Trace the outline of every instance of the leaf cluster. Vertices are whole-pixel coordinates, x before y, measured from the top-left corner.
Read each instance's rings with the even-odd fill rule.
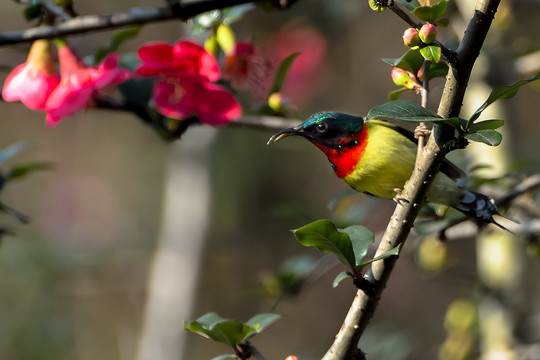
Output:
[[[447,118],[443,118],[435,113],[423,107],[414,101],[404,100],[399,100],[391,101],[374,107],[367,113],[366,119],[372,119],[389,120],[389,119],[420,123],[421,122],[427,122],[452,125],[457,131],[459,136],[471,141],[480,142],[490,146],[496,146],[500,144],[502,140],[502,134],[495,130],[503,125],[504,121],[499,119],[489,119],[481,121],[477,121],[484,110],[491,104],[500,99],[507,99],[512,97],[516,94],[520,87],[529,83],[540,79],[540,72],[536,75],[524,80],[519,81],[512,85],[508,86],[503,86],[494,88],[487,99],[473,114],[469,119],[465,119],[457,117]]]
[[[281,318],[280,315],[271,313],[259,314],[254,316],[244,323],[229,319],[223,318],[216,313],[212,312],[204,315],[193,321],[184,321],[184,329],[223,344],[230,346],[234,349],[235,354],[225,354],[214,358],[213,360],[236,359],[240,356],[242,358],[247,358],[252,355],[258,353],[247,341],[254,336],[260,333],[273,323]],[[248,352],[248,355],[243,356],[244,352]]]
[[[362,225],[353,225],[339,230],[331,220],[321,219],[306,225],[293,231],[294,236],[303,246],[316,248],[322,252],[332,254],[343,264],[349,267],[350,271],[345,271],[338,274],[333,283],[334,288],[345,278],[352,277],[356,284],[361,280],[361,271],[369,264],[375,261],[381,260],[391,256],[399,254],[399,246],[370,260],[363,261],[368,251],[368,247],[374,242],[374,233]]]

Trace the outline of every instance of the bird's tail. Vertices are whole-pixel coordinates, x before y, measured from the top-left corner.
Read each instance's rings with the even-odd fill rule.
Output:
[[[482,223],[491,223],[512,234],[512,232],[494,220],[493,215],[497,215],[514,222],[519,223],[517,220],[503,216],[498,211],[492,200],[485,195],[467,190],[464,190],[464,195],[459,204],[455,208],[464,214]]]

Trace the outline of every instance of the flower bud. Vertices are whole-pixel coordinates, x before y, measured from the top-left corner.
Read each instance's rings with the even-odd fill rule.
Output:
[[[287,101],[286,100],[281,93],[276,92],[271,94],[268,98],[268,102],[267,103],[269,108],[273,110],[273,111],[277,113],[281,113],[283,110],[285,106]]]
[[[235,44],[236,42],[234,33],[230,27],[223,23],[217,27],[216,34],[216,39],[219,45],[223,49],[224,53],[228,55],[234,51]]]
[[[414,50],[418,48],[421,42],[419,37],[418,32],[415,28],[407,28],[403,34],[403,38],[404,44]]]
[[[369,0],[369,5],[373,11],[382,12],[386,10],[387,8],[387,6],[382,5],[380,0]]]
[[[204,44],[204,49],[210,53],[215,56],[217,56],[219,48],[219,45],[214,34],[213,34],[208,37]]]
[[[393,81],[396,85],[405,87],[416,92],[418,92],[421,88],[421,86],[417,79],[415,75],[407,71],[400,68],[395,67],[392,69],[391,76]]]
[[[436,28],[433,24],[427,23],[423,25],[418,33],[420,40],[425,43],[428,44],[432,43],[436,38],[437,34]]]

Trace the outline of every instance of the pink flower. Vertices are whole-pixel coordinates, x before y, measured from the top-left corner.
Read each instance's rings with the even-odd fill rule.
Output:
[[[153,99],[156,109],[159,113],[170,118],[181,120],[193,115],[196,115],[201,122],[213,126],[226,124],[241,115],[241,109],[232,94],[222,87],[207,81],[203,76],[186,75],[175,78],[171,77],[159,81],[154,88]]]
[[[59,122],[62,118],[73,114],[82,108],[87,107],[98,90],[110,85],[122,82],[129,78],[130,75],[128,71],[118,68],[116,54],[109,54],[97,68],[88,68],[66,44],[61,44],[58,49],[61,77],[60,83],[50,95],[47,101],[45,108],[47,112],[46,119],[47,125],[52,126]]]
[[[35,110],[43,110],[49,96],[59,83],[59,79],[55,71],[52,57],[51,46],[47,40],[37,40],[33,43],[26,62],[17,66],[8,76],[3,86],[2,95],[4,99],[9,102],[14,101],[20,101],[29,108]]]
[[[138,54],[143,63],[136,71],[137,74],[144,76],[154,76],[162,74],[168,76],[176,76],[188,74],[196,74],[201,75],[212,81],[218,80],[220,75],[217,62],[213,55],[197,44],[189,41],[181,41],[172,46],[164,42],[157,42],[142,46],[138,51]]]
[[[189,41],[181,41],[172,46],[163,42],[150,43],[140,48],[138,52],[142,65],[136,70],[137,74],[144,76],[161,76],[154,88],[152,99],[158,113],[173,119],[182,120],[195,115],[203,123],[216,126],[225,124],[233,120],[241,114],[241,108],[231,93],[224,87],[211,83],[219,79],[220,75],[218,64],[213,55],[199,45]]]

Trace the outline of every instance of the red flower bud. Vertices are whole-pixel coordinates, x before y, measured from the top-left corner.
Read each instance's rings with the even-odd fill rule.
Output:
[[[418,32],[415,28],[407,28],[403,34],[403,40],[405,45],[413,49],[414,50],[418,48],[421,42],[419,37]]]
[[[421,85],[415,75],[407,71],[400,68],[395,67],[392,69],[391,76],[393,81],[396,85],[405,87],[416,92],[417,92],[421,89]]]
[[[433,24],[427,23],[421,27],[421,28],[418,34],[419,36],[421,41],[427,44],[429,44],[433,42],[436,38],[437,34],[436,28]]]

